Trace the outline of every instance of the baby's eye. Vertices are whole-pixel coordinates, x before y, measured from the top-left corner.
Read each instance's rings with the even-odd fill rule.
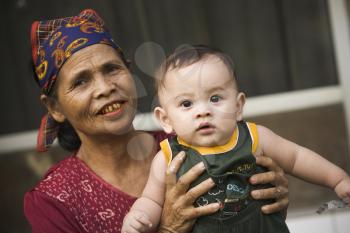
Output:
[[[223,98],[217,95],[214,95],[210,97],[210,102],[211,102],[215,103],[220,101],[220,100]]]
[[[187,108],[188,108],[192,106],[192,102],[188,100],[184,100],[186,101],[182,101],[180,105],[181,106]]]

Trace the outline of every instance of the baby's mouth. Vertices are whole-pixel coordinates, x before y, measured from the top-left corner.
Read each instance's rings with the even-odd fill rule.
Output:
[[[214,126],[210,123],[206,122],[205,123],[201,123],[197,129],[195,130],[198,131],[207,129],[214,128]]]

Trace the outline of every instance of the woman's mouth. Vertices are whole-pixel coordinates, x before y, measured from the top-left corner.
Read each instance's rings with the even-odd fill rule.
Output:
[[[115,102],[107,104],[101,108],[101,109],[98,113],[98,114],[103,115],[110,115],[117,112],[121,111],[122,106],[125,102],[126,101],[122,101],[118,102]]]

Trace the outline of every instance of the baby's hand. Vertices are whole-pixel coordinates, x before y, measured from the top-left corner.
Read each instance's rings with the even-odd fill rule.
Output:
[[[340,199],[341,198],[350,208],[350,177],[346,176],[348,177],[343,178],[336,186],[335,189],[334,189]]]
[[[152,224],[147,215],[143,212],[136,210],[131,210],[125,217],[123,221],[123,224],[122,228],[121,233],[141,233],[148,232],[152,226]]]

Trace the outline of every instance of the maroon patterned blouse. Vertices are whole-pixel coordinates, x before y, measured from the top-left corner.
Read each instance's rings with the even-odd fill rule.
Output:
[[[122,226],[123,218],[130,209],[136,198],[125,193],[109,184],[96,175],[90,168],[74,155],[72,155],[58,163],[49,170],[45,176],[35,188],[25,194],[24,203],[24,211],[34,233],[64,233],[68,232],[81,233],[79,232],[113,233],[120,232]],[[161,132],[156,132],[154,136],[158,142],[166,138],[165,134]]]

